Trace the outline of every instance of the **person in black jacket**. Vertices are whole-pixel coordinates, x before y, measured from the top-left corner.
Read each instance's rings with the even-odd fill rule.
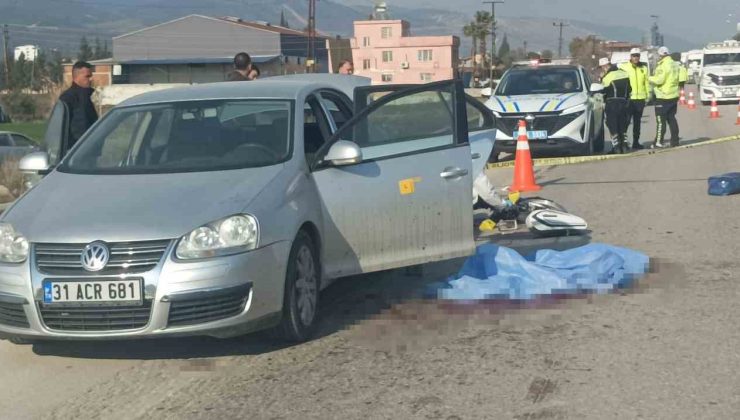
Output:
[[[69,89],[62,93],[59,99],[67,105],[69,116],[68,146],[64,149],[69,150],[98,119],[98,115],[92,102],[91,97],[94,91],[92,87],[92,65],[86,62],[78,61],[73,65],[72,72],[73,83]]]
[[[249,54],[245,52],[241,52],[236,54],[233,60],[234,64],[234,70],[227,75],[227,81],[249,81],[249,75],[252,68],[252,62],[251,58]]]
[[[599,62],[603,72],[602,80],[602,84],[605,88],[604,93],[606,104],[605,115],[606,113],[607,123],[612,139],[613,152],[625,153],[625,138],[629,122],[628,117],[628,109],[629,99],[631,95],[631,88],[629,76],[626,72],[611,64],[609,59],[603,57]]]

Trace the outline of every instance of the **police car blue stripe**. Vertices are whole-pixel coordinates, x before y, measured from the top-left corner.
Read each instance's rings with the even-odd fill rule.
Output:
[[[504,104],[499,97],[497,97],[495,98],[501,107],[503,112],[506,112],[506,109]]]
[[[515,102],[513,103],[517,112],[521,112],[520,108],[517,102]]]
[[[545,111],[544,110],[548,105],[549,103],[550,105],[551,100],[547,100],[542,106],[539,110],[539,112]]]
[[[564,99],[559,103],[555,109],[555,110],[559,110],[560,107],[566,102],[573,97],[577,95],[578,94],[572,94]]]

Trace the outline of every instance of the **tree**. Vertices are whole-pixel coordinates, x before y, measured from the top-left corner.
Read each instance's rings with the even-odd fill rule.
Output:
[[[31,84],[31,68],[32,62],[27,61],[24,54],[20,54],[19,58],[13,64],[11,75],[10,86],[12,89],[19,90],[29,88]]]
[[[289,25],[285,16],[284,9],[282,9],[281,12],[280,22],[280,26],[285,28],[289,28]]]
[[[89,61],[93,59],[94,55],[94,51],[90,46],[86,37],[82,36],[80,43],[80,46],[77,58],[81,61]]]
[[[491,13],[486,11],[477,11],[475,15],[475,23],[478,29],[477,36],[479,43],[479,54],[481,55],[483,66],[490,69],[490,64],[486,58],[488,53],[487,48],[487,37],[491,34],[490,29],[493,19]]]
[[[511,49],[508,40],[508,36],[505,34],[502,42],[498,52],[498,57],[502,59],[504,59],[504,57],[509,57],[511,53]]]
[[[739,41],[740,41],[740,32],[738,32],[733,38],[734,40]]]
[[[103,58],[102,55],[102,45],[99,38],[97,37],[96,36],[93,50],[92,59],[95,60]]]
[[[583,66],[591,71],[595,74],[595,71],[598,66],[598,59],[602,57],[606,57],[606,51],[604,50],[602,42],[595,35],[591,35],[585,38],[576,37],[572,40],[569,47],[574,62]]]
[[[48,64],[48,72],[50,81],[55,84],[59,84],[62,83],[63,75],[63,59],[61,53],[57,49],[52,50],[52,55],[51,59]]]
[[[475,59],[476,53],[477,40],[478,30],[477,26],[475,22],[471,22],[464,26],[463,30],[464,36],[472,38],[471,54],[471,58],[473,62],[474,72],[476,74],[478,74],[478,68],[477,63]]]

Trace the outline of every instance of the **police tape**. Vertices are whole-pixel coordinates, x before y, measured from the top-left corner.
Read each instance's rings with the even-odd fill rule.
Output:
[[[689,144],[681,146],[663,149],[646,149],[646,152],[640,153],[605,155],[583,156],[544,158],[533,159],[533,164],[535,167],[552,166],[561,166],[611,160],[645,156],[704,146],[740,140],[740,134],[726,137]],[[487,168],[489,169],[514,167],[514,160],[504,162],[488,163]]]

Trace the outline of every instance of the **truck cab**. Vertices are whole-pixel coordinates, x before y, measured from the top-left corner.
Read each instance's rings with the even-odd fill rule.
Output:
[[[721,102],[737,102],[740,98],[740,41],[728,40],[720,43],[710,43],[703,51],[703,59],[700,73],[699,86],[700,100],[707,105],[713,98]]]

